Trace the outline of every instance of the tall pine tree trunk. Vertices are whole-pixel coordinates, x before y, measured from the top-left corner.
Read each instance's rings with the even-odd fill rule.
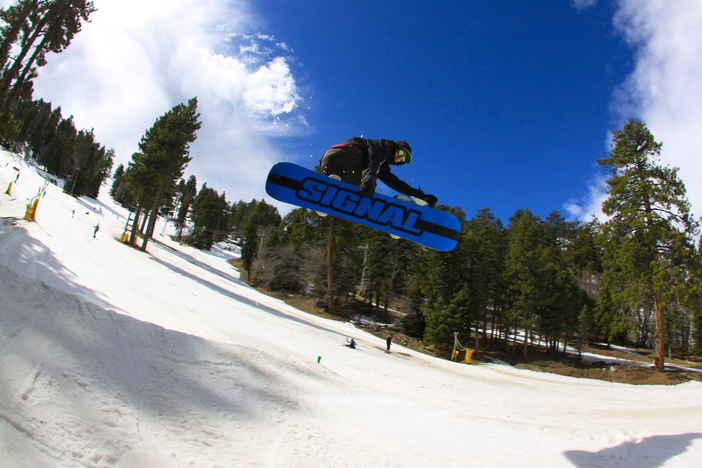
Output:
[[[146,226],[150,215],[150,211],[146,210],[144,211],[143,212],[143,219],[140,226],[138,230],[139,233],[144,237]]]
[[[129,240],[129,245],[136,246],[136,237],[142,209],[141,203],[138,203],[137,208],[135,213],[135,217],[133,222],[132,229]]]
[[[158,215],[158,209],[163,186],[162,183],[158,185],[156,193],[154,197],[154,201],[152,206],[148,226],[144,233],[144,237],[142,246],[141,250],[146,253],[146,248],[150,237],[155,227],[155,223]]]
[[[23,62],[27,55],[34,46],[34,43],[41,34],[45,34],[45,41],[47,37],[44,28],[50,20],[53,13],[54,15],[54,8],[63,4],[63,0],[58,0],[54,6],[48,10],[37,24],[32,26],[33,28],[32,34],[28,40],[22,42],[22,46],[11,68],[5,70],[1,86],[0,92],[5,98],[5,102],[1,103],[6,111],[10,111],[11,103],[10,98],[11,92],[12,80],[19,78]],[[25,69],[32,66],[37,56],[36,52],[40,51],[39,47],[35,47],[35,53],[29,63],[27,63]]]
[[[328,292],[328,296],[327,300],[328,306],[328,313],[332,314],[334,307],[334,297],[333,274],[334,237],[335,218],[329,215],[329,231],[327,253],[327,270]]]
[[[26,3],[21,10],[16,10],[20,13],[9,24],[5,26],[6,30],[1,42],[0,43],[0,69],[4,69],[13,45],[17,42],[20,33],[25,22],[29,15],[36,7],[38,3],[38,0],[34,0],[30,3]],[[13,7],[19,7],[22,6],[18,4]]]
[[[475,338],[474,349],[477,353],[479,351],[480,327],[480,323],[478,320],[475,325]]]
[[[5,110],[9,112],[15,101],[20,95],[28,74],[32,71],[37,58],[42,52],[49,40],[49,36],[45,36],[41,43],[36,47],[32,56],[24,68],[16,79],[14,84],[7,94],[5,105]]]
[[[655,366],[656,370],[661,372],[664,371],[665,347],[664,307],[663,306],[661,294],[656,291],[655,296],[656,331],[655,358]]]

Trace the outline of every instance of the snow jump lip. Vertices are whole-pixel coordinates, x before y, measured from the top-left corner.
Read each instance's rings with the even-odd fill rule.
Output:
[[[323,212],[390,233],[398,234],[405,238],[437,250],[450,251],[455,247],[460,237],[460,223],[454,217],[456,229],[432,222],[423,217],[422,207],[384,196],[362,197],[355,186],[319,175],[307,176],[311,171],[290,163],[277,163],[268,175],[266,190],[269,195],[279,200]],[[292,177],[282,174],[292,170]]]

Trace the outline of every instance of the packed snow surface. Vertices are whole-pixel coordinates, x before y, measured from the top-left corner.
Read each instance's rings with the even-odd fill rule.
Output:
[[[384,341],[346,324],[309,315],[249,288],[226,260],[237,252],[203,252],[174,243],[166,235],[172,229],[160,224],[146,254],[117,242],[125,228],[127,212],[111,203],[105,188],[99,200],[71,198],[51,183],[37,206],[36,222],[22,221],[28,204],[44,185],[42,173],[14,155],[0,152],[0,467],[9,467],[339,467],[387,466],[404,467],[452,466],[471,467],[702,467],[702,385],[696,381],[675,386],[636,386],[564,377],[495,365],[469,365],[442,361],[395,344],[387,355]],[[359,344],[356,350],[342,346],[351,335]]]

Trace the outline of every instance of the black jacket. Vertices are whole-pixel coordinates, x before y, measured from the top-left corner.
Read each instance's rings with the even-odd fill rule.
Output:
[[[402,165],[395,163],[395,153],[398,147],[394,140],[381,139],[370,139],[358,137],[353,137],[343,142],[343,144],[350,144],[362,151],[367,158],[366,163],[366,167],[376,174],[378,178],[390,188],[400,193],[410,196],[415,196],[419,191],[413,188],[393,174],[390,169],[390,165]]]

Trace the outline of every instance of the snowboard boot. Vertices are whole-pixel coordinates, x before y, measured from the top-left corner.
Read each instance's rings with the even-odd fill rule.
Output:
[[[404,201],[416,204],[423,206],[427,205],[426,201],[423,200],[418,198],[412,197],[411,198],[404,195],[396,195],[394,198]],[[394,239],[400,239],[400,237],[393,234],[389,235]]]
[[[414,203],[414,200],[407,197],[408,196],[402,195],[397,195],[393,198],[404,201],[412,203]],[[400,239],[400,236],[394,235],[395,234],[390,234],[390,237],[394,239]]]
[[[331,174],[327,176],[337,181],[341,181],[341,177],[335,174]],[[320,217],[324,217],[328,216],[327,213],[319,212],[320,211],[315,211]]]

